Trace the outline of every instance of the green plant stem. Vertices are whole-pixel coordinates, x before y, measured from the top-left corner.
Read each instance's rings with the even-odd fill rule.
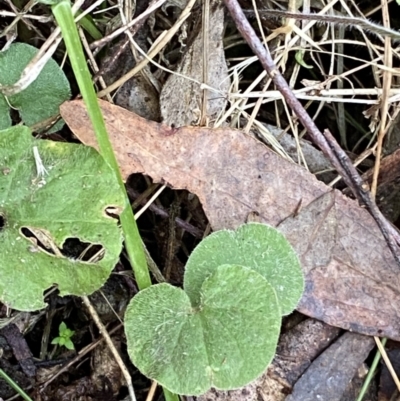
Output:
[[[381,354],[379,350],[377,350],[376,354],[369,370],[359,394],[356,401],[362,401],[368,389],[370,384],[373,377],[376,372],[376,369],[381,358]],[[387,341],[387,338],[382,338],[381,342],[384,347]]]
[[[0,370],[0,377],[4,379],[23,399],[27,401],[32,401],[32,400],[9,376],[1,369]]]
[[[179,396],[176,394],[171,392],[165,388],[163,386],[163,390],[165,401],[180,401]]]
[[[143,289],[151,285],[150,275],[148,270],[142,242],[126,192],[124,184],[108,135],[102,114],[92,82],[90,73],[87,65],[78,33],[72,14],[70,2],[67,0],[63,0],[52,6],[52,11],[62,33],[64,41],[74,73],[84,101],[86,105],[89,117],[93,125],[99,146],[100,152],[106,161],[114,170],[119,182],[121,189],[125,194],[125,208],[120,217],[125,239],[125,244],[139,289]]]
[[[79,23],[82,27],[94,40],[98,40],[102,38],[103,37],[101,33],[95,24],[92,18],[88,15],[84,16],[79,22]],[[78,11],[77,15],[79,15],[81,11]]]

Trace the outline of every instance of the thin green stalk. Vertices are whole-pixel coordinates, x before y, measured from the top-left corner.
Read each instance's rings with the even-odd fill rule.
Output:
[[[379,350],[377,350],[376,354],[370,368],[368,373],[365,379],[362,387],[356,401],[362,401],[368,389],[373,377],[376,372],[376,369],[381,358],[381,354]],[[387,341],[387,338],[382,338],[381,342],[384,347]]]
[[[179,396],[176,394],[171,392],[165,388],[163,386],[163,390],[165,401],[180,401]]]
[[[95,24],[92,18],[88,15],[84,16],[79,22],[79,23],[82,27],[94,40],[98,40],[102,38],[103,37],[101,33]],[[78,11],[77,16],[81,13]]]
[[[15,383],[1,368],[0,371],[0,377],[4,379],[23,399],[27,401],[32,401],[32,399],[19,387],[17,383]]]
[[[74,73],[87,109],[88,114],[94,128],[99,146],[100,152],[106,161],[114,170],[118,180],[121,189],[125,194],[126,203],[125,208],[120,217],[125,239],[125,243],[130,260],[139,289],[143,289],[151,285],[151,281],[142,242],[130,204],[127,197],[124,184],[109,138],[101,111],[86,62],[79,36],[72,14],[70,2],[67,0],[63,0],[52,6],[52,11],[62,33],[64,41]]]

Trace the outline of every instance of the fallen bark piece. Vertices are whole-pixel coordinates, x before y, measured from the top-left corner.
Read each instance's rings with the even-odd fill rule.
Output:
[[[340,329],[323,323],[323,322],[313,319],[306,319],[287,332],[281,335],[273,362],[269,368],[270,376],[277,377],[293,386],[299,378],[309,367],[314,359],[319,355],[337,339],[339,335]]]
[[[178,129],[145,120],[130,112],[102,101],[101,107],[124,180],[132,173],[143,173],[152,177],[154,181],[167,183],[175,189],[186,189],[198,196],[213,229],[235,228],[247,220],[248,215],[256,212],[262,221],[278,228],[285,234],[299,255],[306,278],[306,289],[297,309],[304,314],[321,320],[329,324],[369,335],[378,335],[400,340],[400,286],[399,269],[380,231],[372,217],[354,201],[316,180],[314,176],[302,168],[278,156],[261,143],[240,131],[225,128],[217,129],[183,127]],[[87,145],[96,147],[96,140],[82,101],[65,102],[61,108],[62,116],[78,138]]]
[[[358,369],[371,351],[375,344],[373,338],[347,332],[316,359],[305,373],[296,383],[291,394],[286,399],[286,401],[340,401],[350,381],[355,375]]]

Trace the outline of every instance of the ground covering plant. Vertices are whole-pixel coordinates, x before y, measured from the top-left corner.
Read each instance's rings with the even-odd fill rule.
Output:
[[[0,159],[2,175],[0,173],[0,214],[2,221],[0,256],[1,260],[0,300],[16,310],[27,311],[34,311],[45,307],[43,296],[44,291],[56,283],[61,296],[71,294],[79,296],[93,293],[104,284],[118,259],[122,248],[122,235],[116,219],[106,215],[106,209],[122,210],[124,201],[113,173],[102,157],[93,149],[75,144],[33,139],[29,128],[22,126],[16,126],[0,132]],[[67,240],[76,238],[89,246],[100,246],[100,254],[96,263],[77,259],[79,255],[69,255],[65,251]]]
[[[233,252],[241,247],[242,243],[231,239],[240,232],[260,225],[250,225],[224,237],[226,232],[214,233],[197,248],[202,250],[211,239],[222,236],[218,246],[211,247],[211,253],[203,255],[197,249],[189,261],[186,270],[184,291],[166,284],[151,287],[140,292],[131,303],[126,316],[127,335],[131,357],[135,364],[142,372],[155,379],[173,392],[187,394],[199,394],[212,386],[223,389],[236,388],[260,374],[272,358],[278,335],[280,316],[292,310],[301,294],[302,280],[300,270],[270,269],[258,271],[259,263],[252,264],[263,257],[256,252],[254,256],[246,258],[242,255],[252,255],[252,249],[242,253]],[[34,254],[46,253],[51,258],[66,258],[70,262],[74,259],[62,254],[66,236],[59,238],[46,228],[26,224],[20,225],[18,241],[30,241],[27,250]],[[48,186],[48,172],[52,164],[48,163],[46,151],[35,144],[29,150],[26,157],[35,161],[31,182],[37,191]],[[5,117],[9,114],[8,105],[20,109],[22,121],[29,123],[23,102],[19,104],[4,90]],[[1,216],[5,231],[10,228],[14,216],[4,209]],[[87,242],[106,248],[106,242],[91,239]],[[193,372],[193,380],[181,381],[187,371]],[[226,248],[229,241],[234,243],[232,251],[227,253],[219,251]],[[256,342],[268,331],[268,344]],[[5,165],[3,175],[13,174],[14,170]],[[248,342],[254,345],[250,352],[246,348]],[[121,210],[127,204],[123,195]],[[251,337],[243,338],[241,329]],[[283,281],[274,281],[282,273]],[[26,235],[26,229],[33,233],[33,237]],[[65,327],[65,341],[70,334]],[[246,292],[249,286],[256,294]],[[231,297],[237,291],[242,297]],[[142,289],[148,285],[142,285],[138,278],[139,287]],[[136,236],[136,244],[140,249],[140,242]],[[32,238],[38,238],[41,243],[35,242]],[[291,295],[291,299],[286,299],[286,293]],[[224,322],[227,314],[231,319]],[[242,347],[245,351],[237,356]],[[270,253],[268,248],[262,255]],[[289,289],[295,288],[294,295]],[[196,261],[195,254],[200,255]],[[11,84],[6,82],[2,86]],[[119,184],[122,189],[120,177]],[[297,266],[295,261],[292,266]]]
[[[244,386],[263,372],[273,358],[280,331],[281,317],[291,312],[300,298],[304,287],[302,271],[297,256],[285,238],[274,228],[258,223],[242,225],[235,231],[219,231],[204,239],[190,257],[186,268],[184,290],[165,284],[150,286],[134,297],[126,312],[125,323],[129,352],[133,362],[145,375],[156,380],[173,393],[198,395],[213,387],[228,389]],[[61,295],[87,295],[101,287],[107,279],[119,256],[122,245],[121,231],[115,218],[105,212],[112,207],[114,215],[120,213],[123,227],[127,204],[121,178],[115,167],[116,163],[109,155],[111,148],[103,136],[102,157],[92,149],[83,146],[33,139],[27,127],[19,126],[0,131],[1,189],[0,203],[2,254],[0,300],[14,309],[32,311],[45,307],[43,292],[56,283]],[[96,246],[101,249],[89,260],[66,254],[65,245],[71,237],[90,247]],[[16,99],[4,96],[3,106],[14,100],[13,106],[19,108],[22,120],[29,124],[36,123],[30,116],[38,114],[22,95],[29,93],[29,86]],[[63,322],[59,328],[59,335],[52,342],[73,349],[72,332]],[[63,92],[58,98],[48,100],[56,108],[69,92],[63,86],[60,92],[39,79],[35,81],[39,92],[42,84],[51,93]],[[85,76],[77,80],[88,92],[89,105],[97,110]],[[59,21],[70,17],[67,2],[61,2],[61,13],[54,12]],[[65,42],[73,61],[74,36]],[[2,85],[12,85],[18,79],[17,75]],[[136,249],[142,245],[137,236],[134,240]],[[88,110],[94,120],[102,117]],[[78,59],[74,68],[75,73],[80,68]],[[10,123],[5,116],[4,126]],[[105,128],[100,120],[100,131]],[[31,48],[26,54],[34,55]],[[39,115],[39,120],[49,116]]]
[[[345,131],[343,134],[343,144],[347,143],[344,141],[346,138]],[[337,55],[333,52],[332,53],[332,57],[343,57]],[[337,71],[336,73],[339,78],[341,75],[340,71]],[[387,113],[383,113],[384,116]],[[235,266],[235,265],[233,262],[232,264]],[[185,289],[186,290],[187,290],[186,286]],[[332,73],[328,75],[330,75],[333,73],[331,72]],[[334,65],[334,63],[331,64]],[[307,53],[308,55],[308,50]],[[293,76],[295,75],[294,73]],[[383,126],[385,125],[384,123]],[[217,368],[218,370],[218,365]],[[384,101],[383,103],[385,103]],[[343,119],[342,121],[344,121]],[[287,47],[286,48],[287,50]]]
[[[218,231],[205,238],[191,254],[185,268],[184,290],[165,284],[154,285],[142,291],[134,297],[125,314],[125,329],[128,342],[128,351],[134,364],[147,376],[156,380],[172,392],[180,394],[200,395],[212,387],[226,390],[241,387],[258,377],[266,368],[273,358],[280,331],[281,317],[294,309],[301,296],[304,287],[302,270],[297,257],[287,240],[275,229],[264,224],[251,223],[240,226],[236,231],[223,230]]]
[[[171,391],[182,394],[201,394],[211,386],[227,389],[239,387],[254,379],[263,372],[273,357],[280,330],[281,316],[292,311],[300,298],[303,288],[303,277],[297,257],[286,239],[274,228],[257,223],[240,226],[237,231],[218,231],[203,240],[189,258],[186,269],[184,291],[168,284],[159,284],[142,291],[132,301],[126,313],[125,324],[130,356],[135,365],[146,375],[158,381]],[[105,207],[122,208],[123,201],[114,175],[102,158],[91,147],[34,139],[27,127],[14,127],[0,132],[2,169],[0,184],[2,196],[0,213],[4,222],[1,234],[2,248],[2,278],[0,300],[16,309],[33,311],[44,307],[43,292],[56,282],[61,294],[83,295],[89,294],[101,287],[107,279],[121,251],[121,233],[114,219],[104,214]],[[102,245],[102,255],[98,261],[82,261],[62,253],[67,238],[75,237],[84,243]],[[73,347],[70,337],[74,334],[65,326],[60,326],[59,335],[54,341],[69,348]],[[26,235],[26,230],[33,232],[33,238]],[[54,202],[58,195],[63,199],[59,202]]]
[[[50,344],[63,346],[68,349],[71,350],[75,349],[74,345],[71,339],[71,338],[74,334],[76,332],[70,329],[69,329],[65,323],[66,322],[61,322],[60,326],[59,327],[59,336],[54,338]]]

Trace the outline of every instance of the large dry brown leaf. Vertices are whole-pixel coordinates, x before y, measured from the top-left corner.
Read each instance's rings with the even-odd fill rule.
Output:
[[[186,189],[199,197],[213,229],[233,228],[246,221],[249,213],[258,212],[263,221],[279,228],[283,232],[299,254],[306,277],[306,289],[298,308],[300,312],[324,321],[329,324],[369,335],[379,335],[400,340],[400,318],[399,269],[374,221],[369,214],[356,203],[318,181],[304,169],[283,159],[254,139],[237,130],[184,127],[175,129],[147,121],[123,109],[101,101],[102,110],[124,179],[131,173],[144,173],[150,176],[157,182],[165,182],[175,188]],[[62,116],[80,140],[85,144],[96,147],[96,141],[82,101],[64,103],[61,109]],[[300,212],[294,217],[298,208],[301,202]]]

